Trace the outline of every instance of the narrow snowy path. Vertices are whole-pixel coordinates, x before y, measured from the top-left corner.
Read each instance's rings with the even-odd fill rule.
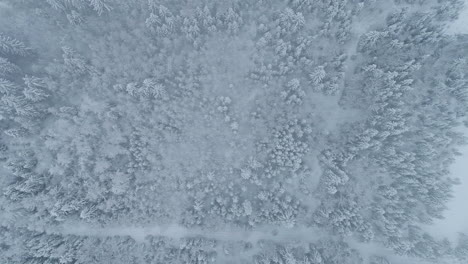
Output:
[[[297,227],[289,228],[269,226],[259,227],[254,230],[247,230],[239,228],[227,227],[221,230],[212,230],[197,228],[187,228],[183,226],[174,224],[165,226],[158,225],[147,227],[140,227],[120,226],[99,228],[84,224],[69,226],[63,226],[59,229],[59,233],[68,235],[91,236],[100,236],[104,237],[111,236],[129,236],[133,238],[137,241],[144,241],[146,236],[161,236],[176,240],[186,237],[202,237],[226,242],[241,241],[255,243],[262,240],[268,240],[278,242],[311,242],[330,237],[317,228],[305,227]]]

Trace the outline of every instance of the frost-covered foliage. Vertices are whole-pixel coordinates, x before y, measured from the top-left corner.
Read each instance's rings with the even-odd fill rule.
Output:
[[[463,4],[460,0],[285,0],[278,1],[136,0],[6,0],[0,6],[0,205],[0,263],[173,263],[382,264],[427,261],[438,263],[463,263],[468,257],[468,237],[462,234],[457,245],[424,232],[424,226],[442,218],[457,179],[452,178],[449,168],[465,139],[459,128],[468,125],[468,36],[444,34],[446,25],[456,18]],[[365,248],[379,248],[378,252],[366,252]]]

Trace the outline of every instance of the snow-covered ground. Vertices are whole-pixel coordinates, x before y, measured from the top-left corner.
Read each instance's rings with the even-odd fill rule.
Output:
[[[451,25],[447,28],[447,33],[458,34],[468,34],[468,1],[466,0],[465,1],[465,6],[463,10],[461,12],[458,19]]]
[[[60,229],[55,231],[55,233],[65,234],[108,237],[109,236],[129,236],[138,241],[143,242],[146,236],[163,236],[172,239],[180,239],[186,237],[195,237],[202,236],[206,238],[213,239],[220,241],[247,241],[251,243],[256,243],[262,240],[267,240],[279,242],[294,242],[294,241],[311,243],[326,238],[326,233],[317,228],[311,227],[295,227],[287,228],[267,225],[262,227],[258,227],[254,230],[247,230],[234,227],[208,231],[197,228],[189,228],[175,224],[167,225],[157,225],[146,227],[139,227],[119,226],[99,228],[84,224],[74,224],[72,225],[65,225]]]
[[[0,0],[0,9],[3,8],[7,8],[8,6],[4,1]]]

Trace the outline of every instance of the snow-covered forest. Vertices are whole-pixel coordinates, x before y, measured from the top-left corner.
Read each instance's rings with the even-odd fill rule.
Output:
[[[460,16],[468,16],[462,0],[46,0],[0,0],[0,264],[169,264],[173,263],[270,264],[468,264],[468,234],[461,232],[451,239],[430,228],[444,219],[458,186],[464,181],[452,172],[453,162],[466,159],[468,118],[468,33],[460,31]]]

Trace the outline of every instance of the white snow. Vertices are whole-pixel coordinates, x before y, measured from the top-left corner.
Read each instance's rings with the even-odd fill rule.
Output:
[[[456,241],[457,235],[460,232],[468,232],[468,166],[468,146],[464,146],[460,151],[462,155],[458,157],[452,167],[452,177],[460,178],[461,184],[454,187],[454,196],[448,204],[448,209],[445,213],[445,219],[435,221],[435,223],[427,228],[430,233],[438,236],[439,237],[447,237],[452,241]],[[468,136],[468,131],[465,132]]]
[[[465,5],[463,9],[460,13],[458,19],[451,24],[447,29],[446,32],[450,34],[468,34],[468,0],[465,0]]]
[[[105,227],[101,228],[85,224],[78,224],[74,225],[63,225],[57,233],[70,235],[108,237],[106,236],[129,236],[133,238],[137,241],[144,241],[146,236],[161,236],[176,240],[187,237],[203,237],[209,239],[213,239],[226,242],[241,241],[256,243],[262,240],[267,240],[279,242],[313,242],[329,237],[324,231],[311,227],[295,227],[289,228],[273,226],[264,226],[255,228],[255,230],[247,230],[235,227],[227,227],[217,230],[207,230],[199,228],[188,228],[177,224],[163,225],[156,225],[145,227],[119,226]],[[50,233],[55,233],[58,231],[53,231]]]

